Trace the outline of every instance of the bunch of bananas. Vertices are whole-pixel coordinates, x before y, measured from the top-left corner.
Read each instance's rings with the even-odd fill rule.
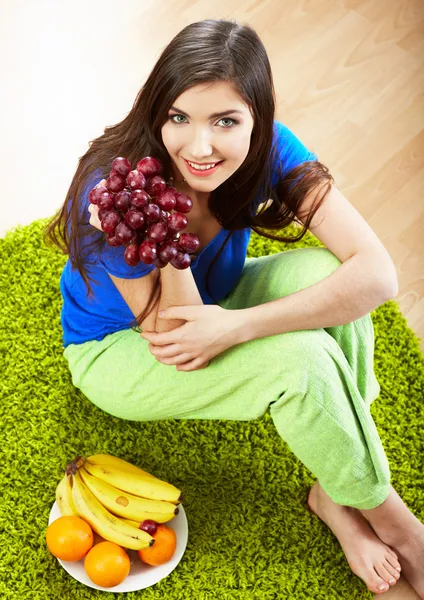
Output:
[[[157,523],[169,522],[179,511],[178,505],[183,499],[181,491],[171,484],[160,479],[124,460],[108,454],[98,454],[86,458],[78,456],[67,465],[65,474],[56,488],[56,501],[62,516],[75,515],[87,521],[95,532],[106,540],[114,542],[122,547],[134,550],[140,550],[153,545],[155,540],[151,535],[138,527],[145,520],[151,520]]]

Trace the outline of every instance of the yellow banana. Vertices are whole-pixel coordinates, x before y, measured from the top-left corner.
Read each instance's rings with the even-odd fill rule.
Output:
[[[147,548],[154,544],[154,538],[147,533],[125,522],[121,519],[111,514],[97,499],[88,488],[85,484],[78,471],[72,477],[72,497],[74,504],[79,516],[89,523],[89,524],[95,532],[106,540],[113,542],[125,548],[136,550]]]
[[[140,523],[136,521],[124,518],[121,518],[121,520],[125,522],[134,527],[136,527],[138,528],[141,523]]]
[[[94,464],[105,467],[117,467],[124,471],[129,471],[138,474],[152,477],[158,480],[155,476],[125,460],[115,456],[108,454],[97,454],[97,455],[88,456],[87,460]]]
[[[113,513],[119,516],[136,521],[139,523],[147,519],[153,520],[159,523],[164,523],[170,521],[180,511],[173,503],[160,500],[153,500],[140,497],[121,490],[111,485],[105,481],[91,474],[84,467],[80,467],[79,472],[84,482],[91,491],[104,506]]]
[[[85,459],[83,465],[86,470],[91,474],[123,491],[146,499],[168,501],[177,504],[182,500],[181,490],[169,483],[154,477],[136,473],[129,470],[124,470],[120,467],[112,465],[104,466],[91,462],[90,459]]]
[[[60,481],[56,489],[56,502],[58,506],[61,516],[78,516],[77,512],[72,499],[72,490],[70,478],[66,473]]]

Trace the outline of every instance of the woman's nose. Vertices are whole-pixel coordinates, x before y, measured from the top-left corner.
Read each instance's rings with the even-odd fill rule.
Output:
[[[203,131],[199,131],[198,133],[194,135],[191,146],[191,154],[194,160],[200,161],[205,158],[213,155],[213,149],[211,141],[211,133]]]

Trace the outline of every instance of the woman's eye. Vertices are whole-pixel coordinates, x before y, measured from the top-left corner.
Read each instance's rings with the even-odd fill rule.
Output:
[[[234,126],[238,124],[238,121],[234,119],[225,117],[218,120],[221,121],[229,121],[233,124],[226,126],[220,128],[227,129],[231,128]],[[169,115],[169,121],[170,119],[173,123],[178,124],[182,123],[181,121],[177,121],[173,120],[178,117],[182,117],[183,119],[187,118],[183,115],[179,114],[175,114],[173,115]]]

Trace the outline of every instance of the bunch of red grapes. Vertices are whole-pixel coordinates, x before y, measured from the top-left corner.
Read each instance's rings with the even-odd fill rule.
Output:
[[[137,164],[136,169],[132,170],[130,161],[124,157],[118,157],[113,160],[111,172],[105,184],[91,189],[89,196],[90,202],[99,208],[98,216],[108,244],[112,246],[125,245],[124,259],[129,266],[136,266],[140,261],[163,269],[169,263],[177,269],[187,269],[191,263],[190,253],[195,253],[201,244],[199,238],[193,233],[181,233],[188,225],[186,214],[191,210],[193,203],[189,196],[168,185],[161,175],[164,168],[159,160],[150,156],[141,159]]]

